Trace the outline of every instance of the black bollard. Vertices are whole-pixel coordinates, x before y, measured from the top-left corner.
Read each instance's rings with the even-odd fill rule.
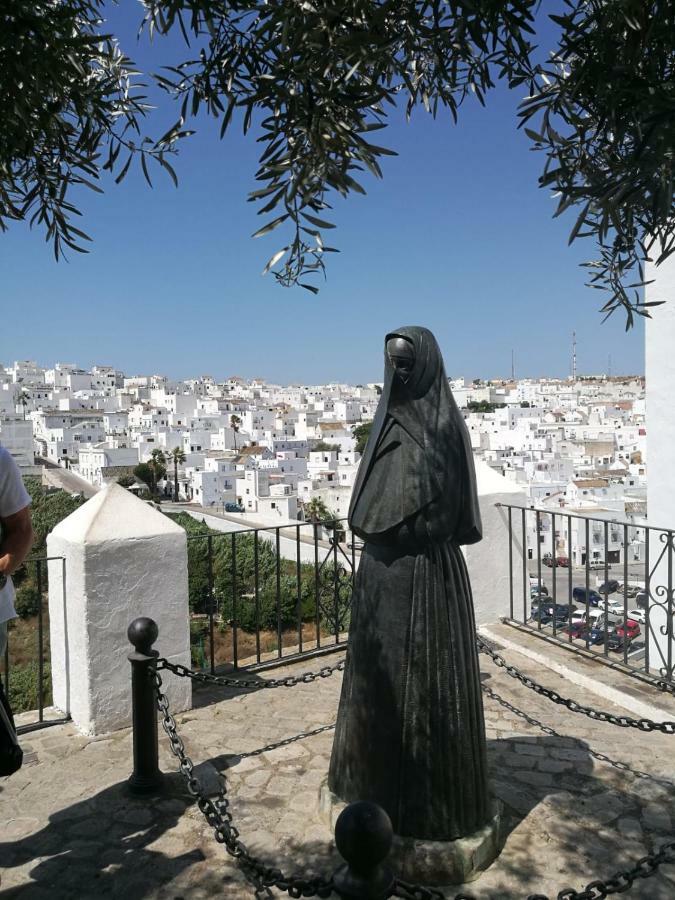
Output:
[[[334,889],[343,900],[382,900],[390,896],[394,880],[393,872],[384,863],[390,852],[393,838],[393,829],[387,813],[376,804],[364,801],[350,803],[338,817],[335,828],[336,847],[347,863],[336,871],[333,879]]]
[[[151,793],[157,791],[162,783],[163,777],[158,764],[158,742],[157,711],[154,687],[150,674],[159,653],[151,648],[158,636],[158,626],[151,618],[139,617],[130,624],[127,632],[129,640],[135,647],[135,652],[130,653],[128,657],[132,667],[132,713],[133,735],[133,771],[128,781],[128,786],[133,793]]]

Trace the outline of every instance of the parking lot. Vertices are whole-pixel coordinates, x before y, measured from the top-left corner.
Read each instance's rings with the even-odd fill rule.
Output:
[[[518,603],[521,614],[514,612],[514,619],[522,618],[529,626],[550,636],[599,655],[638,669],[650,670],[649,652],[646,642],[647,631],[652,627],[648,621],[646,594],[629,578],[629,590],[624,594],[622,577],[617,579],[616,565],[606,584],[604,569],[590,573],[587,593],[585,567],[570,569],[560,566],[542,568],[541,581],[530,569],[530,587],[529,606]]]

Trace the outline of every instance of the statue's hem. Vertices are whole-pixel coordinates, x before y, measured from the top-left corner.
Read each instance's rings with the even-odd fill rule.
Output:
[[[470,835],[451,841],[437,841],[394,835],[391,853],[387,863],[397,876],[406,881],[433,886],[448,885],[459,885],[476,880],[496,859],[504,846],[506,834],[502,803],[494,798],[491,802],[491,818],[482,828]],[[338,816],[346,804],[331,791],[325,778],[319,790],[319,812],[324,821],[333,829]]]

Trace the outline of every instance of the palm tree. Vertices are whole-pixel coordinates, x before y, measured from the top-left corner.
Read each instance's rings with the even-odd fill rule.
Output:
[[[169,454],[169,459],[173,462],[174,468],[174,502],[178,502],[179,498],[178,481],[178,466],[186,461],[186,455],[181,447],[174,447]]]
[[[310,521],[316,523],[325,522],[331,518],[331,514],[328,509],[324,501],[320,498],[314,497],[307,502],[304,506],[305,517]]]
[[[230,424],[233,430],[234,434],[234,447],[235,453],[237,450],[237,435],[241,423],[241,419],[237,414],[232,414],[230,418]]]
[[[153,475],[153,497],[157,491],[157,481],[166,474],[166,457],[161,449],[154,449],[151,453],[151,457],[148,463]]]

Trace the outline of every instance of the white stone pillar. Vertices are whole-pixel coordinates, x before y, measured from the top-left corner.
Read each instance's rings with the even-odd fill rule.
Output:
[[[117,484],[110,484],[68,517],[50,533],[47,543],[49,557],[64,557],[49,562],[49,596],[51,663],[54,705],[70,715],[79,729],[88,734],[99,734],[131,725],[130,665],[126,657],[132,649],[127,638],[127,626],[137,616],[147,616],[158,622],[159,636],[155,649],[173,662],[190,665],[187,555],[186,532],[167,517]],[[163,676],[174,712],[191,708],[191,686],[188,680],[167,675]]]
[[[510,614],[510,593],[511,575],[513,580],[514,604],[517,618],[522,617],[523,599],[523,553],[527,551],[522,546],[521,517],[518,511],[512,513],[512,574],[509,569],[509,545],[508,510],[495,504],[501,503],[527,506],[527,498],[524,492],[514,483],[491,469],[484,461],[476,459],[475,462],[479,503],[483,527],[483,541],[463,548],[471,581],[477,625],[493,623]],[[529,579],[527,588],[527,607],[529,613]]]
[[[645,288],[645,301],[666,300],[663,305],[651,309],[651,318],[646,321],[645,344],[647,460],[647,501],[648,525],[663,529],[675,528],[675,257],[657,267],[649,263],[646,268],[646,279],[654,281]],[[667,623],[668,599],[668,557],[673,555],[672,548],[664,553],[660,562],[653,571],[650,583],[650,671],[667,667],[669,660],[668,636],[660,633]],[[654,567],[664,546],[660,533],[650,532],[650,568]],[[670,664],[675,667],[675,647],[670,637]],[[671,591],[675,589],[675,559],[672,563]],[[675,611],[675,600],[671,594],[672,607]]]

